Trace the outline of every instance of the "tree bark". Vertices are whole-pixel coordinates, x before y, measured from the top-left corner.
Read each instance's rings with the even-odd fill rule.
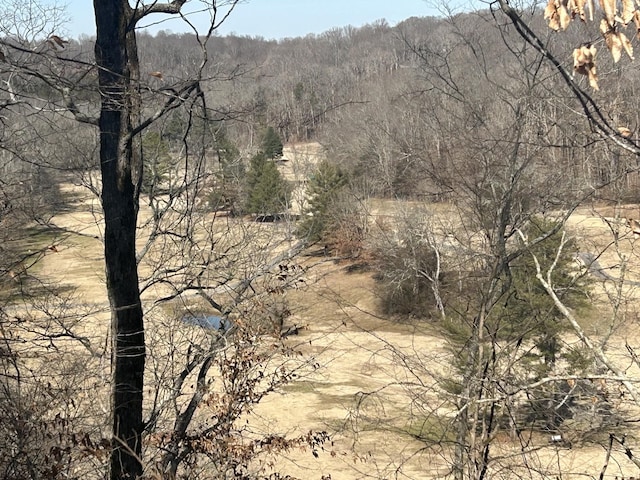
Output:
[[[142,419],[143,381],[145,361],[145,346],[143,316],[139,288],[135,244],[139,200],[140,162],[136,160],[132,137],[132,122],[137,116],[137,91],[138,67],[132,11],[127,2],[122,0],[94,0],[97,33],[95,53],[99,71],[99,88],[101,95],[101,111],[99,120],[100,138],[100,162],[102,178],[102,204],[105,220],[105,255],[107,288],[111,310],[112,348],[112,409],[113,421],[110,478],[114,480],[139,478],[143,470],[141,460],[143,423]]]

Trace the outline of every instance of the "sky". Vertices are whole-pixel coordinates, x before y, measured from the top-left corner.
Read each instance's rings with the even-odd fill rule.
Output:
[[[220,35],[234,34],[238,35],[259,36],[269,39],[304,36],[310,33],[319,34],[332,28],[350,25],[357,27],[381,19],[386,19],[391,26],[407,18],[414,16],[438,15],[438,11],[431,5],[435,3],[428,0],[244,0],[236,8],[218,31]],[[82,34],[95,35],[95,29],[92,2],[88,0],[60,0],[68,6],[68,14],[71,18],[65,33],[75,38]],[[176,33],[186,31],[182,22],[176,21],[157,23],[163,16],[148,17],[154,25],[150,28],[153,33],[163,29]],[[204,28],[210,18],[206,12],[189,16],[199,28]],[[199,2],[191,1],[187,5],[203,5]]]

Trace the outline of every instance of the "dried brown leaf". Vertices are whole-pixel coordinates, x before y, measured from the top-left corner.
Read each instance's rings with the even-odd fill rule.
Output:
[[[607,19],[602,18],[600,22],[599,27],[600,32],[606,39],[606,35],[611,31],[611,28],[606,20]]]
[[[559,16],[557,7],[556,0],[549,0],[544,12],[544,19],[548,21],[549,28],[553,29],[554,31],[558,31],[560,28]]]
[[[599,0],[600,4],[605,16],[607,23],[611,26],[615,26],[615,18],[617,14],[617,9],[616,0]]]
[[[599,90],[598,80],[596,72],[595,64],[592,64],[591,68],[588,71],[588,76],[590,87],[597,91]]]
[[[566,7],[566,2],[561,2],[558,7],[559,16],[559,20],[560,26],[562,30],[566,30],[568,27],[571,21],[571,17]]]
[[[588,76],[590,86],[595,90],[599,90],[598,82],[595,63],[596,49],[594,45],[588,46],[584,45],[574,50],[573,54],[574,62],[574,70],[576,73]]]
[[[609,41],[607,41],[607,45],[611,52],[615,64],[620,60],[623,47],[618,34],[612,33],[609,37]]]
[[[570,12],[572,17],[579,16],[580,20],[584,22],[586,21],[585,7],[587,0],[569,0],[567,7]]]
[[[631,60],[634,60],[633,49],[633,47],[630,41],[623,32],[619,32],[618,35],[620,39],[620,42],[624,50]]]
[[[637,9],[634,13],[633,21],[634,21],[636,28],[636,35],[639,39],[640,37],[640,13]]]
[[[574,50],[573,54],[574,62],[574,68],[576,69],[581,66],[589,64],[594,62],[595,56],[596,51],[594,46],[584,45]]]
[[[636,11],[635,7],[634,0],[621,0],[622,8],[621,19],[622,23],[626,26],[633,20],[635,11]]]
[[[162,79],[163,77],[163,76],[162,72],[156,71],[152,72],[150,72],[149,75],[157,78]]]
[[[602,19],[600,23],[600,31],[604,38],[607,47],[611,53],[614,61],[616,63],[620,60],[623,47],[621,40],[618,33],[613,30],[608,23],[606,19]]]
[[[565,30],[571,22],[571,16],[567,9],[567,0],[549,0],[544,12],[544,17],[548,22],[549,27],[556,31],[561,30],[559,29]]]
[[[555,4],[555,0],[549,0],[545,8],[543,17],[545,20],[550,18],[555,14],[556,8]]]

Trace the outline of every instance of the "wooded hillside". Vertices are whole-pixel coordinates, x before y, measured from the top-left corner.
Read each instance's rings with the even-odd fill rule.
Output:
[[[601,39],[597,24],[573,22],[564,33],[550,30],[540,9],[510,10],[505,2],[486,10],[440,17],[410,18],[392,27],[384,21],[279,41],[215,34],[223,19],[217,7],[234,7],[238,0],[210,1],[211,31],[199,34],[148,33],[135,27],[148,15],[180,16],[184,2],[95,1],[97,37],[60,38],[65,11],[12,0],[0,13],[0,480],[78,478],[239,478],[244,479],[333,478],[618,478],[637,474],[640,364],[637,339],[640,219],[638,166],[640,122],[634,84],[640,76],[629,59],[598,55],[598,91],[572,53],[578,45],[590,51],[621,37],[622,19]],[[570,5],[552,0],[551,10],[569,15]]]

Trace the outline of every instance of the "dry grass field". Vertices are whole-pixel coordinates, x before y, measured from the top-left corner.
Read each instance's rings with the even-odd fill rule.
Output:
[[[418,454],[422,445],[409,435],[408,393],[401,383],[408,378],[402,355],[429,359],[429,369],[446,372],[446,347],[443,340],[428,326],[395,322],[379,316],[372,272],[360,271],[348,273],[347,264],[330,258],[308,258],[305,287],[287,293],[293,311],[287,322],[304,327],[288,340],[306,355],[313,356],[316,369],[263,401],[249,421],[266,432],[303,432],[313,429],[328,430],[334,441],[316,458],[308,451],[294,451],[278,460],[291,474],[304,478],[354,479],[359,478],[440,478],[446,475],[451,453],[445,450]],[[108,331],[108,305],[104,281],[99,203],[84,193],[71,210],[54,218],[53,222],[65,231],[56,240],[57,252],[48,252],[38,266],[38,274],[54,283],[75,287],[74,301],[79,306],[91,305],[97,312],[85,320],[82,327],[87,336],[104,341]],[[624,278],[640,282],[640,246],[623,223],[625,217],[638,215],[640,207],[631,206],[623,209],[603,208],[582,208],[573,214],[568,223],[568,233],[578,238],[581,250],[599,255],[599,266],[618,279],[625,263]],[[640,325],[637,321],[638,286],[631,286],[616,292],[612,282],[599,281],[594,287],[593,298],[599,312],[585,321],[588,331],[595,336],[612,335],[607,352],[632,378],[640,376],[630,365],[624,364],[627,345],[640,349]],[[605,450],[599,445],[570,449],[549,445],[546,436],[531,440],[539,443],[536,463],[541,470],[564,472],[559,478],[597,478],[605,458]],[[619,453],[603,478],[640,475],[635,467]],[[496,440],[494,452],[500,452],[514,464],[519,462],[519,449],[505,438]],[[371,207],[372,219],[394,216],[395,206],[379,202]],[[618,295],[624,297],[619,317],[611,323],[610,299]],[[291,174],[309,166],[289,158]],[[376,401],[367,401],[367,394],[376,391],[382,394]],[[151,290],[145,294],[145,301],[151,302],[158,291]],[[364,416],[357,417],[352,414],[358,405],[363,408]],[[79,195],[79,187],[68,185],[66,189]],[[437,206],[433,212],[447,212],[442,206]],[[493,478],[511,478],[497,472]],[[308,160],[310,149],[301,149]],[[285,156],[293,156],[292,150],[285,150]],[[541,478],[532,473],[526,478]]]

